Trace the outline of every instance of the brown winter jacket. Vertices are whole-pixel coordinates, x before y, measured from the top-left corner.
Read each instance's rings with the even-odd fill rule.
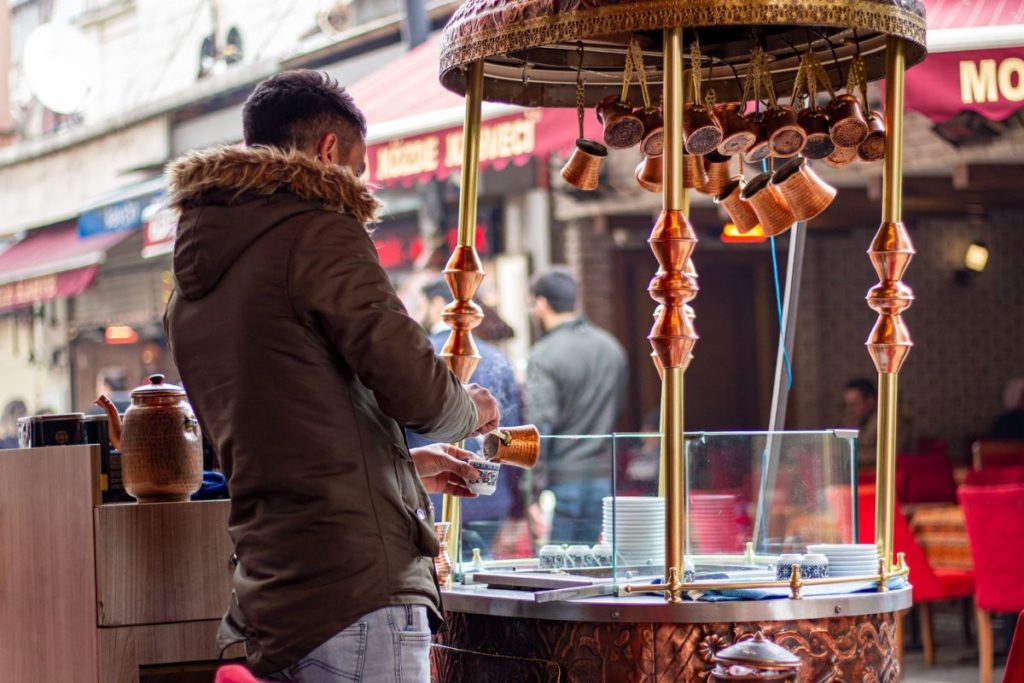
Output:
[[[170,202],[181,210],[174,255],[175,289],[164,316],[168,340],[192,404],[224,467],[231,497],[230,529],[237,555],[232,606],[221,631],[245,635],[256,674],[282,670],[369,611],[393,604],[420,604],[438,612],[439,599],[431,558],[438,550],[427,498],[405,444],[403,426],[441,441],[460,441],[475,427],[476,410],[458,381],[435,355],[425,331],[408,316],[383,271],[364,225],[373,219],[379,205],[362,183],[346,170],[301,155],[268,148],[224,147],[187,155],[169,166]]]

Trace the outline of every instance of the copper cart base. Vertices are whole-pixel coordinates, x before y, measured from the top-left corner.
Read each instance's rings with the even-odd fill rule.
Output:
[[[562,602],[565,618],[550,618],[557,606],[535,611],[532,604],[516,599],[515,611],[506,603],[491,603],[494,612],[545,611],[544,618],[477,613],[488,608],[486,593],[471,597],[473,611],[459,611],[468,601],[452,592],[446,593],[447,630],[436,638],[432,653],[432,679],[438,683],[473,682],[644,683],[708,681],[714,652],[760,630],[803,660],[800,682],[890,683],[901,680],[896,633],[897,614],[910,606],[909,589],[888,593],[819,598],[749,602],[685,603],[674,608],[652,600],[641,610],[651,616],[663,610],[666,620],[639,620],[634,598],[617,602],[613,599]],[[831,612],[831,616],[786,620],[758,619],[756,613],[787,611],[798,613]],[[698,623],[678,623],[690,616],[703,616],[720,611],[724,619]],[[602,620],[573,620],[589,610]],[[751,612],[754,619],[732,620],[740,612]],[[858,608],[873,607],[878,611],[857,615]]]

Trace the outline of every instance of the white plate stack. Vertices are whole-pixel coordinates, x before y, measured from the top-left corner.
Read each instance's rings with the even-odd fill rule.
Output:
[[[607,497],[603,499],[603,538],[605,543],[613,543],[622,563],[629,565],[657,566],[664,565],[665,519],[664,512],[664,499],[657,497],[627,497],[622,496],[614,498],[615,513],[613,522],[613,498]]]
[[[819,553],[825,555],[829,561],[829,577],[869,576],[878,575],[879,559],[877,546],[873,544],[820,544],[808,546],[808,553]]]

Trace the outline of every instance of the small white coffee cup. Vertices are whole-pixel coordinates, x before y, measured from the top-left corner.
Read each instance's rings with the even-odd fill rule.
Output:
[[[469,460],[469,464],[478,471],[479,475],[478,480],[466,482],[470,491],[478,495],[492,495],[496,489],[500,465],[492,462],[480,459]]]

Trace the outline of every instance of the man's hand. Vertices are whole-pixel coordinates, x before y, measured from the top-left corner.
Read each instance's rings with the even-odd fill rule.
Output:
[[[478,422],[471,436],[484,435],[498,428],[500,421],[500,411],[497,401],[488,390],[475,383],[465,385],[466,392],[477,408]]]
[[[478,479],[479,475],[478,470],[465,462],[476,457],[471,452],[446,444],[435,444],[410,450],[417,472],[427,492],[432,494],[438,493],[463,497],[477,497],[468,488],[466,482]]]

